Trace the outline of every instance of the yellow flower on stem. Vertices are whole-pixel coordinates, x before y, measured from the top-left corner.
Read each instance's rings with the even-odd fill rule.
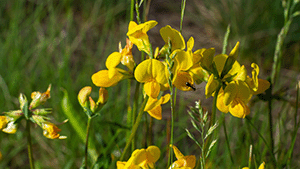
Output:
[[[165,86],[163,85],[167,84],[167,79],[165,73],[165,65],[161,62],[155,59],[147,59],[140,63],[136,68],[134,74],[136,80],[141,83],[145,83],[144,86],[144,90],[146,94],[150,97],[155,98],[157,98],[162,87],[160,86]]]
[[[50,97],[51,84],[50,84],[46,92],[42,93],[38,92],[32,92],[31,95],[32,100],[29,107],[29,110],[31,110],[42,104],[44,104]]]
[[[0,116],[0,130],[4,128],[5,128],[8,123],[7,117],[5,116]]]
[[[15,118],[7,116],[0,116],[0,130],[1,130],[6,133],[11,134],[12,134],[16,133],[17,129],[17,124],[15,124],[15,120],[19,117],[21,116],[16,114],[15,117]],[[21,111],[12,111],[13,112],[9,112],[6,114],[11,113],[12,113],[13,116],[15,112],[19,113]]]
[[[172,145],[169,146],[172,147],[174,151],[175,155],[177,159],[177,161],[173,162],[171,166],[170,165],[169,169],[193,169],[195,167],[196,161],[196,157],[193,155],[184,156],[176,146]]]
[[[160,151],[158,147],[156,146],[150,146],[146,149],[138,149],[134,151],[128,161],[126,162],[117,161],[117,169],[140,169],[140,168],[144,169],[155,168],[155,162],[159,159],[160,155]]]
[[[149,41],[149,36],[148,38],[147,32],[152,28],[157,25],[157,22],[153,20],[143,23],[138,25],[136,22],[132,21],[129,23],[127,35],[132,43],[136,45],[140,51],[145,51],[149,56],[151,52],[151,45]]]
[[[122,50],[121,41],[119,44],[119,54],[120,52],[122,56],[121,61],[121,63],[127,67],[132,73],[135,66],[135,63],[133,59],[132,50],[133,44],[127,37],[126,40],[126,45]]]
[[[174,29],[170,26],[168,25],[160,29],[160,33],[165,43],[164,47],[160,50],[160,54],[161,52],[163,54],[168,47],[169,39],[171,43],[171,51],[173,51],[177,49],[183,50],[186,47],[184,39],[181,34],[180,32],[175,29]]]
[[[48,138],[51,139],[65,139],[68,137],[64,136],[60,136],[60,134],[57,134],[62,130],[60,129],[55,125],[52,123],[48,122],[44,122],[43,124],[42,122],[42,127],[44,131],[43,130],[43,135]]]
[[[144,109],[144,111],[147,111],[151,117],[156,118],[154,119],[160,120],[162,119],[162,115],[161,113],[162,111],[161,104],[163,104],[167,103],[170,99],[170,94],[166,94],[166,95],[161,97],[159,100],[156,98],[149,97],[149,98],[146,105]]]

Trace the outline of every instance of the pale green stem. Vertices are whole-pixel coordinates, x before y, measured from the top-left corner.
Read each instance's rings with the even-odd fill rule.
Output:
[[[131,0],[131,4],[130,13],[130,21],[133,21],[134,17],[134,0]]]
[[[88,117],[86,132],[85,148],[85,158],[84,162],[82,166],[83,168],[87,168],[88,158],[88,148],[89,134],[90,128],[92,117]]]
[[[135,90],[134,97],[133,109],[131,115],[132,115],[131,120],[132,124],[131,122],[131,126],[134,126],[136,119],[137,110],[139,98],[140,88],[140,83],[137,82]],[[131,148],[133,152],[135,149],[135,143],[136,145],[135,140],[136,138],[134,137],[132,141],[132,146]]]
[[[27,141],[28,155],[30,166],[31,169],[32,169],[36,168],[34,167],[34,163],[32,151],[32,146],[31,137],[30,124],[30,120],[26,120],[26,124],[27,136]]]
[[[126,145],[122,154],[120,158],[120,161],[123,161],[125,155],[135,135],[139,125],[140,121],[141,121],[145,106],[146,106],[147,101],[149,97],[149,96],[146,95],[146,97],[143,102],[139,112],[138,116],[134,125],[131,131],[131,134],[128,140],[127,141]]]
[[[230,146],[228,137],[226,127],[225,116],[223,122],[223,127],[226,140],[226,144],[228,149],[231,161],[232,164],[234,164],[233,157],[232,155]]]
[[[181,14],[180,27],[180,33],[182,33],[182,26],[184,14],[186,2],[186,0],[182,0],[181,7]]]

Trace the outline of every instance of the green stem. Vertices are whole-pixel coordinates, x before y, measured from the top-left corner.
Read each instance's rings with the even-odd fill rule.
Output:
[[[218,86],[215,92],[213,101],[212,114],[210,124],[210,126],[213,126],[215,122],[215,119],[217,107],[216,105],[217,103],[217,99],[219,91],[221,87],[221,86],[222,85]]]
[[[130,21],[133,21],[134,17],[134,0],[131,0],[131,4],[130,13]]]
[[[271,154],[272,159],[275,163],[276,167],[277,166],[276,161],[276,159],[274,155],[271,150],[271,148],[268,144],[266,140],[264,138],[260,133],[258,130],[253,124],[250,119],[246,116],[246,119],[249,124],[254,128],[256,132],[259,136],[260,137],[261,137],[263,141],[269,150]]]
[[[88,148],[89,134],[90,128],[92,117],[88,117],[87,125],[86,134],[85,149],[85,159],[82,167],[85,168],[87,168],[88,156]]]
[[[26,124],[27,136],[27,141],[28,155],[30,166],[31,169],[32,169],[36,168],[34,167],[34,163],[32,151],[32,146],[31,137],[30,124],[30,120],[26,120]]]
[[[181,7],[181,14],[180,27],[180,33],[182,33],[182,26],[184,14],[186,4],[186,0],[182,0]]]
[[[175,97],[173,91],[173,87],[170,87],[170,92],[171,98],[170,96],[171,108],[171,133],[170,144],[173,145],[174,141],[174,101],[173,97]],[[170,164],[172,164],[173,160],[173,148],[168,149],[170,150],[169,153]]]
[[[132,115],[131,120],[132,124],[131,122],[131,126],[134,126],[136,119],[137,110],[139,98],[140,88],[140,83],[137,82],[134,95],[134,100],[132,114],[130,115]],[[132,141],[132,151],[134,151],[135,147],[135,136]]]
[[[232,164],[234,164],[233,157],[232,155],[230,146],[228,137],[226,127],[225,116],[223,122],[223,127],[226,140],[226,143],[229,153]]]
[[[147,101],[149,97],[150,96],[146,96],[146,97],[143,102],[139,112],[138,115],[138,116],[134,125],[131,131],[131,134],[128,140],[127,141],[126,145],[122,154],[120,158],[120,161],[123,161],[125,155],[129,147],[131,142],[135,135],[137,130],[143,114],[145,106],[146,106]]]

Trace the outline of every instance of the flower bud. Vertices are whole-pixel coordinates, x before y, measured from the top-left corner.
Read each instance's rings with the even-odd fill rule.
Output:
[[[24,105],[28,102],[26,96],[25,95],[21,93],[19,97],[20,109],[23,110]]]
[[[64,136],[60,136],[60,134],[57,134],[62,130],[60,129],[55,125],[54,124],[49,122],[46,122],[42,124],[42,127],[44,131],[43,130],[43,135],[48,138],[51,139],[65,139],[68,137]]]
[[[100,88],[99,91],[99,98],[97,102],[97,105],[101,104],[102,105],[103,105],[107,102],[108,98],[108,91],[104,88]]]
[[[90,109],[93,113],[97,110],[98,106],[99,105],[96,105],[95,101],[90,97],[89,96]]]
[[[41,116],[46,115],[51,113],[51,109],[49,108],[45,109],[38,109],[32,110],[33,114],[38,115],[43,115]]]
[[[83,88],[79,91],[78,98],[78,100],[81,106],[84,108],[88,107],[88,102],[87,102],[89,98],[90,93],[91,95],[92,87],[88,86],[87,86]]]
[[[45,103],[50,97],[51,84],[50,84],[46,92],[42,93],[38,92],[33,92],[31,95],[32,101],[31,101],[29,109],[30,109],[30,110],[35,108],[40,105]]]

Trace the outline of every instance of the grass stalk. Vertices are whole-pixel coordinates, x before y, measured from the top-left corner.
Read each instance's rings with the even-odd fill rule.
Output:
[[[183,20],[185,9],[186,4],[186,0],[182,0],[181,5],[181,14],[180,27],[180,33],[182,33],[182,26]]]
[[[86,132],[85,148],[85,154],[84,161],[82,167],[83,168],[87,168],[88,158],[88,149],[89,135],[90,128],[92,117],[88,117]]]
[[[230,146],[228,137],[226,127],[225,116],[223,122],[223,127],[226,140],[226,144],[229,152],[231,163],[234,164],[233,156],[232,155]]]
[[[30,124],[30,120],[26,120],[26,124],[27,138],[27,143],[28,155],[30,166],[31,169],[32,169],[36,168],[34,167],[34,163],[32,151],[32,146],[31,135]]]
[[[123,160],[128,149],[135,135],[139,125],[140,121],[141,121],[145,106],[146,106],[147,101],[149,97],[150,96],[146,96],[146,97],[143,102],[139,112],[135,123],[131,131],[131,133],[129,139],[127,141],[126,145],[122,154],[120,158],[120,161],[124,161]]]

